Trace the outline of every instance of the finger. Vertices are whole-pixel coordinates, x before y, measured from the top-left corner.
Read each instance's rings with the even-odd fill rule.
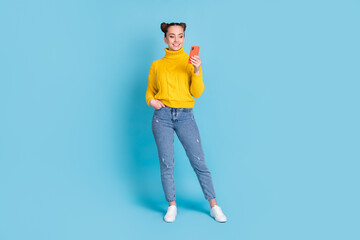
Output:
[[[194,56],[190,59],[192,60],[196,60],[197,61],[201,59],[197,56]]]
[[[200,65],[201,64],[195,62],[193,63],[194,67],[199,67]]]
[[[165,107],[165,105],[161,102],[162,107]]]

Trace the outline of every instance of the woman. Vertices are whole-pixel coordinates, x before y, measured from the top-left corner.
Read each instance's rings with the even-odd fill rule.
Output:
[[[146,100],[147,104],[155,109],[152,121],[152,129],[158,151],[161,173],[161,180],[166,199],[169,203],[169,207],[163,219],[167,222],[174,222],[177,214],[177,206],[175,200],[174,165],[174,130],[184,148],[198,179],[205,197],[210,202],[210,214],[217,222],[226,222],[226,217],[217,203],[211,176],[206,164],[198,128],[192,110],[195,102],[194,98],[200,97],[205,88],[202,77],[201,60],[199,56],[192,57],[191,64],[188,62],[189,56],[184,50],[183,46],[185,38],[186,23],[161,23],[161,29],[164,33],[164,41],[169,46],[165,50],[165,56],[153,62],[150,69],[146,94]]]

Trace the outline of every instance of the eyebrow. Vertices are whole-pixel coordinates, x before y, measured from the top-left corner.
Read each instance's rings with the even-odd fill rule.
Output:
[[[173,33],[169,33],[169,35],[176,35]],[[179,33],[178,35],[183,35],[183,33]]]

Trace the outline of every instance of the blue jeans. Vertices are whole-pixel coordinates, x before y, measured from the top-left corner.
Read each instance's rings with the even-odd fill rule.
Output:
[[[169,202],[175,201],[174,162],[174,130],[183,146],[190,161],[192,167],[196,174],[206,200],[213,199],[216,197],[210,172],[206,164],[201,141],[199,131],[194,117],[192,108],[173,108],[166,106],[154,111],[152,122],[152,130],[157,147],[161,173],[161,180],[166,200]]]

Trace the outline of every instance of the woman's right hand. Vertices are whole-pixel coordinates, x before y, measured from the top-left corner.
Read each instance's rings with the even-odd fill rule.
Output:
[[[165,107],[165,105],[159,100],[155,99],[151,99],[149,102],[150,106],[151,106],[156,110],[160,109],[161,107]]]

